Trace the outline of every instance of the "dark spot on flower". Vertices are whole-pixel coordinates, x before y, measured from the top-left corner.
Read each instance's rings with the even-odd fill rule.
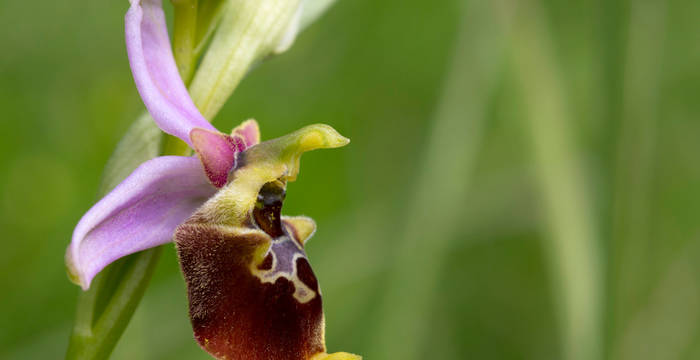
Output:
[[[263,261],[257,268],[260,270],[268,270],[272,269],[273,262],[273,258],[272,254],[267,254]]]
[[[297,272],[297,276],[302,282],[308,286],[317,293],[319,292],[318,283],[317,279],[315,276],[307,259],[303,258],[298,258],[296,262]]]
[[[236,156],[236,165],[232,170],[232,174],[235,174],[235,170],[246,166],[248,162],[247,155],[247,153],[248,152],[244,151],[239,153]]]
[[[257,197],[256,205],[253,210],[253,216],[259,228],[272,237],[276,238],[284,235],[281,223],[281,211],[285,194],[285,187],[283,183],[279,181],[275,181],[264,184]]]

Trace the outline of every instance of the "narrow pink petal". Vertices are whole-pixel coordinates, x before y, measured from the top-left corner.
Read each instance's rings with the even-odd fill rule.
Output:
[[[244,139],[246,147],[250,147],[259,143],[260,141],[260,135],[258,123],[254,119],[250,119],[245,121],[232,130],[232,135],[239,135]]]
[[[93,277],[106,266],[121,257],[171,241],[175,228],[187,218],[216,191],[205,176],[199,160],[194,157],[167,156],[156,158],[145,162],[120,184],[90,209],[79,222],[74,231],[71,243],[67,252],[67,264],[72,275],[84,289],[88,288]]]
[[[235,167],[237,154],[245,149],[245,142],[242,137],[237,135],[231,136],[215,131],[198,128],[194,128],[190,134],[191,142],[193,147],[197,153],[204,167],[205,172],[212,184],[218,188],[222,187],[227,183],[229,172]]]
[[[194,104],[178,72],[172,52],[161,0],[131,0],[131,6],[126,15],[125,21],[126,43],[129,60],[136,85],[145,105],[159,127],[165,132],[178,137],[190,145],[189,133],[193,127],[197,127],[214,130],[213,126],[203,117]]]

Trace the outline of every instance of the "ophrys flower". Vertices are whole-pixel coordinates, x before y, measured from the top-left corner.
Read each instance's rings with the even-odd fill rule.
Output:
[[[218,358],[253,359],[315,359],[325,357],[324,324],[319,286],[304,251],[304,243],[315,230],[315,223],[307,217],[282,217],[281,212],[287,182],[295,180],[299,171],[299,158],[304,151],[343,146],[349,141],[327,125],[312,125],[280,138],[260,143],[258,125],[250,119],[234,129],[230,135],[218,132],[197,110],[178,73],[173,57],[162,7],[159,0],[133,1],[126,18],[127,50],[136,85],[145,104],[156,123],[163,131],[179,138],[192,147],[197,156],[163,156],[145,162],[85,214],[76,227],[66,257],[71,278],[86,290],[96,274],[113,261],[126,255],[175,240],[182,269],[187,284],[191,319],[196,338],[202,347]],[[350,355],[338,353],[330,356],[340,359]]]

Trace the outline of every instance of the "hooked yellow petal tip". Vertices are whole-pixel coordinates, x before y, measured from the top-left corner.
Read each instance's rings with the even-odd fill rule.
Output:
[[[341,135],[331,126],[323,124],[314,124],[303,128],[297,131],[297,135],[299,136],[299,144],[302,151],[307,151],[322,148],[334,148],[341,147],[348,144],[351,140]]]
[[[261,143],[246,150],[243,154],[242,166],[239,170],[253,164],[266,172],[266,175],[272,175],[271,171],[276,172],[273,177],[268,176],[265,183],[282,177],[288,181],[294,181],[299,171],[299,160],[302,154],[311,150],[340,147],[348,144],[350,140],[342,136],[333,127],[323,124],[315,124],[307,126],[287,135]]]

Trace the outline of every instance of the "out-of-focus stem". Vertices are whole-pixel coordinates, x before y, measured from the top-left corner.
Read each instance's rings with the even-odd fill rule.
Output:
[[[300,20],[300,28],[303,29],[307,27],[314,22],[338,0],[307,0],[303,2],[303,13]]]
[[[610,292],[611,351],[616,351],[618,343],[625,332],[624,326],[633,315],[631,309],[637,309],[646,298],[643,293],[644,284],[648,283],[648,261],[651,260],[649,226],[652,211],[651,200],[654,160],[659,99],[659,80],[665,32],[666,2],[631,2],[624,80],[624,93],[621,123],[619,130],[614,188],[612,229],[611,234],[611,251]],[[612,358],[621,358],[611,353]]]
[[[562,334],[564,358],[571,360],[596,360],[602,357],[602,296],[603,284],[600,246],[589,200],[592,196],[585,180],[582,161],[571,126],[572,119],[567,110],[567,99],[559,76],[549,31],[546,31],[539,2],[535,0],[517,4],[516,20],[511,38],[512,57],[526,109],[525,117],[529,123],[536,166],[547,223],[549,241],[545,244],[549,254]]]
[[[428,341],[434,325],[432,306],[441,293],[437,283],[451,242],[463,226],[463,209],[481,139],[487,99],[496,81],[499,62],[493,59],[500,59],[501,47],[488,2],[471,1],[463,4],[451,65],[446,74],[444,88],[431,124],[427,144],[422,155],[414,191],[408,193],[412,198],[406,213],[400,240],[394,247],[395,251],[391,271],[386,282],[386,293],[381,309],[379,323],[372,337],[374,341],[368,353],[368,358],[412,360],[425,358],[425,350],[430,351]]]

